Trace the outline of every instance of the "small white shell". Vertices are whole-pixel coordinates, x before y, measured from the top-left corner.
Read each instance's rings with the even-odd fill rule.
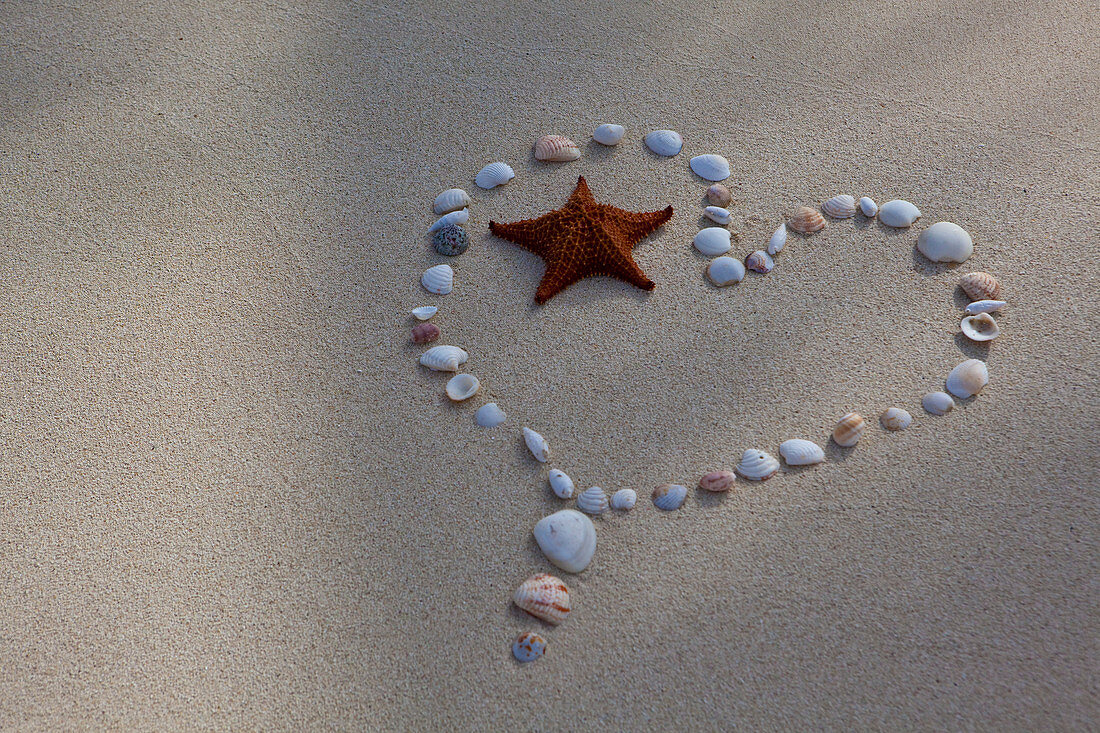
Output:
[[[856,211],[856,201],[854,197],[846,194],[842,194],[833,197],[824,202],[821,207],[822,211],[829,216],[837,219],[850,218],[854,216]]]
[[[546,640],[542,637],[531,632],[525,632],[516,639],[513,644],[512,651],[514,656],[519,662],[524,663],[530,662],[536,660],[544,654],[547,644]]]
[[[875,217],[878,211],[878,207],[874,200],[866,196],[859,199],[859,207],[864,216],[868,218],[872,218]]]
[[[768,255],[777,255],[784,247],[787,240],[787,231],[785,223],[781,223],[770,239],[767,248]]]
[[[446,214],[441,217],[429,227],[429,233],[435,232],[444,226],[452,224],[459,225],[466,223],[469,218],[469,212],[465,209],[458,211],[454,211]]]
[[[495,403],[487,403],[479,408],[475,414],[475,420],[477,425],[481,427],[488,428],[495,427],[506,421],[506,413]]]
[[[438,309],[436,306],[421,306],[413,309],[411,312],[414,317],[421,321],[425,321],[430,319],[437,313]]]
[[[419,363],[434,371],[440,371],[457,372],[459,367],[468,360],[468,353],[459,347],[450,345],[438,345],[429,349],[420,356]]]
[[[865,422],[861,415],[853,412],[845,415],[839,420],[834,429],[832,437],[836,444],[843,447],[852,447],[858,442],[866,426]]]
[[[610,500],[610,507],[615,510],[626,511],[630,510],[635,506],[637,499],[637,494],[633,489],[625,488],[617,491],[613,494]]]
[[[979,393],[988,384],[989,378],[988,369],[984,361],[976,359],[968,359],[955,367],[949,374],[946,380],[947,391],[961,399],[966,399]]]
[[[691,170],[704,179],[715,182],[724,180],[730,176],[730,169],[728,160],[724,156],[713,154],[704,154],[691,158],[689,163]]]
[[[590,515],[599,515],[605,513],[609,510],[609,502],[608,497],[601,487],[593,486],[580,493],[577,498],[576,504],[578,509]]]
[[[683,144],[683,137],[678,133],[671,130],[656,130],[646,135],[645,139],[645,143],[651,151],[661,156],[670,157],[677,155],[682,150]]]
[[[656,507],[665,511],[673,511],[678,509],[682,506],[686,499],[688,491],[687,486],[672,484],[664,484],[653,490],[652,499]]]
[[[977,342],[983,342],[993,340],[999,335],[1000,331],[995,319],[987,313],[981,313],[974,315],[970,315],[963,318],[961,322],[961,331],[970,339]]]
[[[534,155],[537,160],[547,162],[569,162],[577,159],[582,155],[579,147],[569,138],[559,135],[544,135],[536,141],[534,148]]]
[[[879,221],[888,226],[898,228],[905,228],[911,226],[921,215],[919,209],[910,202],[903,200],[892,200],[882,205],[878,212]]]
[[[544,554],[554,565],[568,572],[579,573],[587,567],[593,557],[596,547],[596,534],[594,526],[589,518],[576,510],[564,509],[541,519],[534,527],[533,533],[537,543]]]
[[[495,162],[487,165],[480,170],[475,179],[475,183],[481,188],[487,190],[506,183],[514,178],[515,174],[513,170],[508,164],[501,162]]]
[[[970,315],[999,311],[1007,305],[1006,301],[994,300],[980,300],[971,303],[966,307],[965,312]]]
[[[704,216],[712,221],[724,226],[729,224],[731,220],[731,212],[727,209],[716,206],[707,206],[704,210]]]
[[[936,391],[925,394],[922,399],[922,406],[928,412],[934,415],[942,416],[949,412],[953,409],[955,404],[953,398],[948,393]]]
[[[756,481],[766,480],[774,475],[779,470],[780,465],[778,460],[765,452],[754,449],[749,449],[744,452],[741,460],[735,468],[736,472],[745,478]]]
[[[707,276],[714,284],[720,287],[740,282],[745,277],[746,268],[740,261],[728,256],[723,256],[715,259],[707,266]]]
[[[423,273],[420,281],[423,287],[430,292],[442,295],[446,295],[453,291],[453,282],[454,274],[453,270],[449,265],[441,264],[429,268]]]
[[[466,374],[458,374],[449,380],[445,388],[446,394],[452,401],[459,402],[463,401],[475,395],[480,390],[480,381],[472,375]]]
[[[714,256],[723,254],[731,249],[731,234],[727,229],[720,227],[707,227],[698,232],[693,241],[695,248],[704,255]]]
[[[762,274],[768,274],[775,266],[774,262],[770,256],[762,250],[757,250],[746,257],[745,266],[749,269]]]
[[[438,195],[434,201],[433,208],[435,214],[441,215],[460,210],[469,206],[472,201],[465,190],[458,188],[453,188],[444,191]]]
[[[896,407],[890,407],[880,415],[880,422],[885,429],[892,431],[897,431],[904,430],[910,426],[912,422],[912,415],[903,409]]]
[[[547,441],[538,433],[526,427],[522,428],[525,443],[532,455],[540,462],[544,463],[549,460],[550,450]]]
[[[964,262],[973,254],[973,242],[969,234],[961,227],[951,222],[938,222],[921,232],[918,238],[917,248],[925,257],[934,262],[950,262],[959,263]]]
[[[549,483],[555,495],[562,499],[571,499],[574,493],[574,484],[570,477],[562,471],[552,468],[549,472]]]
[[[614,124],[602,124],[593,132],[593,139],[602,145],[611,146],[617,145],[622,139],[625,133],[625,129],[622,125]]]
[[[825,457],[824,449],[811,441],[800,439],[790,439],[780,444],[779,451],[788,465],[796,466],[817,464],[823,462]]]

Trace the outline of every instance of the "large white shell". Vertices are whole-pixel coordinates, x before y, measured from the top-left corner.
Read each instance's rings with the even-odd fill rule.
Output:
[[[445,388],[446,394],[452,401],[459,402],[468,399],[476,394],[480,388],[480,381],[472,375],[466,374],[458,374],[449,380]]]
[[[435,232],[444,226],[452,224],[459,225],[466,223],[469,219],[469,212],[464,208],[463,210],[450,212],[442,216],[428,228],[429,233]]]
[[[896,407],[889,408],[880,415],[880,422],[885,429],[892,431],[897,431],[904,430],[910,426],[912,422],[912,415],[903,409]]]
[[[731,249],[731,234],[727,229],[720,227],[707,227],[698,232],[693,241],[695,248],[704,255],[714,256],[723,254]]]
[[[666,511],[673,511],[678,509],[682,506],[686,499],[688,491],[687,486],[672,484],[663,484],[655,489],[652,495],[652,499],[655,506],[660,509]]]
[[[506,421],[506,413],[495,403],[487,403],[479,408],[475,414],[475,421],[478,426],[488,428],[495,427]]]
[[[679,154],[683,146],[683,139],[679,133],[671,130],[656,130],[646,135],[645,142],[648,148],[655,153],[662,156],[671,157]]]
[[[745,277],[746,268],[740,261],[728,256],[723,256],[715,259],[707,266],[707,276],[714,284],[720,287],[740,282]]]
[[[513,644],[512,651],[515,658],[522,663],[526,663],[534,661],[542,656],[545,652],[547,644],[546,640],[537,634],[530,632],[525,632],[516,639]]]
[[[533,456],[540,462],[544,463],[549,460],[550,450],[547,441],[540,434],[529,428],[525,427],[522,430],[525,443]]]
[[[691,170],[704,179],[715,182],[724,180],[730,176],[730,168],[728,160],[723,156],[715,154],[705,154],[692,157],[689,163]]]
[[[965,312],[971,315],[999,311],[1007,305],[1006,301],[994,300],[980,300],[971,303],[966,307]]]
[[[953,262],[958,263],[965,262],[973,252],[973,242],[969,234],[961,227],[951,222],[938,222],[921,232],[918,238],[917,248],[923,255],[934,262]]]
[[[981,392],[989,380],[988,368],[984,361],[976,359],[968,359],[955,367],[949,374],[946,381],[947,391],[961,399],[966,399]]]
[[[736,472],[745,478],[756,481],[766,480],[774,475],[780,468],[779,461],[768,453],[755,449],[749,449],[744,452],[741,460],[735,468]]]
[[[434,201],[433,210],[437,215],[441,215],[460,210],[469,206],[472,201],[465,190],[458,188],[453,188],[444,191],[438,195]]]
[[[562,471],[557,469],[551,469],[549,472],[549,483],[555,495],[562,499],[571,499],[574,493],[574,484],[570,477]]]
[[[593,515],[597,515],[605,513],[609,510],[609,502],[608,497],[601,487],[594,486],[587,489],[579,494],[576,502],[577,508],[587,514]]]
[[[633,489],[625,488],[617,491],[613,494],[609,502],[612,509],[623,511],[627,511],[631,509],[635,506],[637,499],[637,494]]]
[[[525,580],[514,593],[513,601],[517,607],[553,625],[558,625],[567,618],[571,610],[571,604],[569,590],[559,578],[546,573],[538,573]]]
[[[622,125],[605,123],[596,128],[593,134],[593,139],[602,145],[611,146],[617,145],[622,139],[625,133],[625,129]]]
[[[864,216],[868,218],[872,218],[875,217],[878,211],[878,206],[872,198],[864,196],[859,201],[859,207]]]
[[[993,340],[999,335],[1000,331],[995,319],[987,313],[981,313],[974,315],[970,315],[963,318],[961,322],[961,331],[970,339],[977,342],[983,342]]]
[[[720,225],[724,226],[729,224],[731,220],[731,212],[727,209],[716,206],[707,206],[704,210],[704,216]]]
[[[756,250],[746,257],[745,265],[749,269],[762,274],[766,274],[773,270],[775,266],[774,262],[770,256],[762,250]]]
[[[951,411],[955,407],[954,399],[948,393],[936,391],[925,394],[922,399],[922,405],[925,410],[931,414],[941,416]]]
[[[911,226],[921,215],[919,209],[910,202],[903,200],[892,200],[882,205],[878,212],[878,219],[885,225],[897,228],[905,228]]]
[[[437,294],[446,295],[453,291],[453,282],[454,274],[453,270],[449,265],[441,264],[429,268],[422,274],[421,281],[422,286],[428,291]]]
[[[544,554],[554,565],[568,572],[579,573],[589,565],[596,548],[596,534],[594,526],[589,518],[576,510],[564,509],[541,519],[534,527],[534,538]]]
[[[411,312],[414,317],[421,321],[425,321],[430,319],[437,313],[438,309],[436,306],[422,306],[413,309]]]
[[[817,464],[824,461],[825,455],[824,450],[814,442],[801,439],[790,439],[780,444],[779,451],[788,465],[796,466]]]
[[[569,162],[577,159],[582,155],[579,147],[569,138],[559,135],[544,135],[537,140],[534,146],[534,155],[537,160],[547,162]]]
[[[769,240],[767,248],[767,253],[774,256],[780,252],[785,246],[787,239],[787,231],[785,223],[781,223]]]
[[[821,208],[824,213],[831,217],[839,219],[854,217],[856,210],[856,201],[854,197],[846,194],[842,194],[833,197],[827,200],[822,204]]]
[[[419,363],[435,371],[457,372],[459,367],[468,360],[468,353],[459,347],[450,345],[438,345],[429,349],[420,356]]]
[[[487,190],[506,183],[514,178],[515,174],[513,170],[508,164],[501,162],[495,162],[487,165],[480,170],[475,179],[475,183],[481,188]]]

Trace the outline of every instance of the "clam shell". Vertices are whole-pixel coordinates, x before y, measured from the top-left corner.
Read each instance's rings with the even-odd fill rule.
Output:
[[[731,212],[724,208],[716,206],[707,206],[704,210],[704,216],[712,221],[724,226],[729,224],[731,220]]]
[[[713,492],[724,492],[732,488],[735,482],[735,473],[728,471],[713,471],[702,476],[699,482],[699,488],[706,491]]]
[[[506,183],[514,178],[515,174],[513,170],[508,164],[501,162],[495,162],[487,165],[481,169],[475,178],[475,183],[481,188],[487,190]]]
[[[785,462],[792,466],[810,465],[823,462],[825,457],[824,449],[811,441],[800,439],[790,439],[780,444],[779,450]]]
[[[787,232],[785,223],[781,223],[769,240],[766,251],[770,255],[776,255],[781,252],[785,245],[787,240]]]
[[[824,213],[833,218],[841,219],[854,217],[856,210],[856,201],[854,197],[846,194],[842,194],[833,197],[827,200],[822,204],[821,208]]]
[[[534,527],[534,537],[544,555],[556,566],[568,572],[579,573],[589,565],[596,548],[596,534],[594,526],[589,518],[576,510],[564,509],[541,519]]]
[[[852,447],[858,442],[865,427],[865,420],[858,414],[853,412],[845,415],[839,420],[834,429],[832,436],[837,445],[844,447]]]
[[[774,475],[780,469],[780,463],[777,459],[765,452],[755,449],[749,449],[744,452],[742,457],[735,469],[737,473],[745,478],[756,481],[766,480]]]
[[[688,491],[687,487],[681,485],[671,484],[664,484],[654,489],[652,496],[653,503],[658,508],[665,511],[673,511],[678,509],[682,506],[686,499]]]
[[[544,463],[549,460],[550,452],[548,442],[540,434],[529,428],[525,427],[522,430],[525,443],[532,455],[540,462]]]
[[[442,371],[457,372],[459,367],[468,360],[468,353],[459,347],[450,345],[438,345],[429,349],[419,357],[419,363],[434,371]]]
[[[749,269],[762,274],[767,274],[775,267],[774,262],[770,256],[765,252],[761,250],[757,250],[746,257],[745,266]]]
[[[695,248],[704,255],[714,256],[723,254],[731,249],[731,235],[727,229],[720,227],[707,227],[698,232],[693,241]]]
[[[671,157],[679,154],[683,146],[683,137],[678,133],[671,130],[657,130],[647,134],[645,138],[645,143],[650,150],[659,155],[667,157]]]
[[[453,211],[442,216],[430,226],[428,232],[433,233],[443,227],[450,224],[459,225],[466,223],[469,219],[469,214],[467,209],[457,211]]]
[[[610,508],[621,511],[627,511],[631,509],[635,506],[637,499],[637,494],[633,489],[625,488],[617,491],[613,494],[610,500]]]
[[[438,307],[434,306],[423,306],[412,309],[411,313],[417,320],[424,321],[431,319],[438,311]]]
[[[859,201],[859,207],[863,215],[868,218],[872,218],[875,217],[878,211],[878,206],[872,198],[864,196]]]
[[[465,190],[458,188],[453,188],[444,191],[435,198],[433,206],[433,210],[437,215],[441,215],[460,210],[469,206],[472,201]]]
[[[594,515],[599,515],[605,513],[609,510],[609,502],[608,497],[601,487],[593,486],[580,493],[577,498],[576,503],[577,508],[587,514]]]
[[[581,155],[580,149],[573,141],[566,137],[558,135],[544,135],[536,141],[534,148],[534,155],[537,160],[547,162],[568,162],[578,159]]]
[[[421,323],[412,328],[411,334],[411,338],[414,343],[420,344],[433,342],[438,339],[440,335],[440,331],[439,327],[431,323]]]
[[[921,232],[918,238],[917,248],[925,257],[934,262],[949,262],[960,263],[965,261],[973,254],[973,242],[969,234],[961,227],[951,222],[938,222]]]
[[[977,342],[981,342],[993,340],[999,335],[1000,331],[995,319],[987,313],[981,313],[974,315],[970,315],[963,318],[961,322],[961,331],[970,339]]]
[[[910,426],[912,421],[912,415],[903,409],[896,407],[890,407],[880,415],[880,422],[885,429],[892,431],[897,431],[904,430]]]
[[[721,207],[728,207],[732,200],[732,195],[729,189],[725,186],[719,183],[715,183],[707,189],[707,199],[713,205]]]
[[[809,207],[803,206],[797,210],[788,223],[791,229],[804,234],[811,234],[825,228],[826,222],[821,213],[814,209]]]
[[[617,145],[622,139],[625,133],[625,129],[622,125],[605,123],[596,128],[593,134],[593,139],[602,145],[611,146]]]
[[[562,471],[557,469],[551,469],[549,472],[549,483],[555,495],[562,499],[569,499],[573,496],[575,487],[573,482],[569,476]]]
[[[715,154],[706,154],[696,156],[690,159],[689,164],[691,170],[699,176],[710,181],[722,181],[730,176],[730,168],[728,160],[723,156]]]
[[[994,276],[986,272],[972,272],[960,277],[959,285],[971,300],[989,300],[996,299],[1000,293],[1001,286]]]
[[[911,226],[921,215],[919,209],[910,202],[903,200],[892,200],[882,205],[878,212],[878,220],[889,227],[904,228]]]
[[[486,428],[496,427],[506,421],[506,413],[495,403],[487,403],[479,408],[475,414],[475,421],[478,426]]]
[[[553,625],[558,625],[567,618],[571,610],[570,594],[568,589],[560,579],[547,573],[538,573],[525,580],[514,593],[513,601],[516,606],[536,617]]]
[[[446,295],[453,291],[453,282],[454,274],[453,270],[449,265],[441,264],[429,268],[421,275],[421,284],[427,291],[437,294]]]
[[[472,375],[466,374],[457,374],[449,380],[445,388],[446,394],[452,401],[459,402],[466,400],[475,395],[480,390],[480,381]]]
[[[731,257],[723,256],[715,259],[707,266],[707,276],[714,284],[720,287],[740,282],[745,277],[746,271],[745,266],[739,261]]]
[[[545,652],[547,644],[546,640],[542,637],[531,632],[525,632],[518,637],[513,644],[512,653],[517,660],[522,663],[532,662],[542,656]]]
[[[971,303],[966,307],[965,312],[972,315],[976,314],[1000,311],[1008,304],[1004,301],[996,300],[980,300]]]
[[[954,399],[948,393],[936,391],[925,394],[922,399],[922,405],[925,410],[931,414],[941,416],[951,411],[955,407]]]
[[[976,359],[968,359],[955,367],[949,374],[946,380],[946,387],[948,392],[961,399],[966,399],[979,393],[988,384],[989,378],[987,365],[983,361]]]

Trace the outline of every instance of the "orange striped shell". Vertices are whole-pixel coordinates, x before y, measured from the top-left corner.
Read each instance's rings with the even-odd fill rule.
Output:
[[[557,625],[566,619],[571,609],[568,589],[559,578],[545,573],[540,573],[526,579],[516,591],[513,598],[515,605],[527,612],[551,624]]]
[[[537,140],[534,147],[535,158],[540,161],[565,162],[576,160],[581,154],[579,147],[571,140],[563,136],[557,135],[544,135]]]
[[[826,222],[822,214],[815,209],[805,206],[799,208],[789,222],[788,226],[796,231],[805,234],[813,233],[821,230],[825,228]]]

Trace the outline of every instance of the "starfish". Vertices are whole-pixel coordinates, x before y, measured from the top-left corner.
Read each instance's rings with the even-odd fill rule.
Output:
[[[653,290],[655,286],[632,258],[632,247],[673,216],[672,206],[657,212],[632,212],[596,202],[582,175],[564,207],[533,219],[505,224],[491,221],[489,227],[492,232],[542,257],[546,263],[546,271],[536,292],[535,303],[542,304],[572,284],[588,277],[604,275],[615,277],[647,291]]]

